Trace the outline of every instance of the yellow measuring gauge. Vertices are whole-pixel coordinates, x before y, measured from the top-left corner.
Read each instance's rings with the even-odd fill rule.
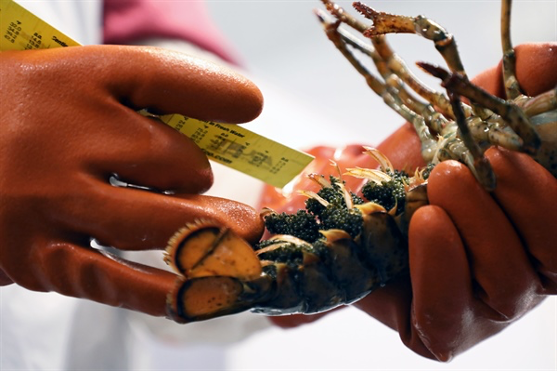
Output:
[[[313,156],[286,146],[236,125],[207,122],[187,117],[177,114],[158,116],[158,119],[189,137],[202,149],[209,159],[244,173],[276,187],[282,188],[295,177],[313,160]],[[79,46],[80,44],[48,24],[17,3],[12,0],[0,0],[0,51],[16,50],[43,49],[71,46]]]

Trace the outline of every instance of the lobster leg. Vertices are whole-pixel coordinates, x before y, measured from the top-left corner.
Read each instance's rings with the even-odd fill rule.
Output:
[[[406,105],[399,95],[397,91],[385,84],[377,78],[348,50],[347,45],[338,30],[340,22],[328,23],[322,15],[318,12],[318,16],[323,25],[328,37],[342,54],[365,79],[370,88],[377,94],[383,98],[385,103],[404,118],[406,120],[412,123],[421,140],[423,157],[429,162],[433,157],[436,141],[431,134],[423,116],[418,114]]]
[[[433,106],[437,107],[438,111],[446,118],[454,118],[452,109],[448,99],[441,93],[431,89],[419,80],[410,70],[405,63],[402,58],[395,53],[388,44],[384,35],[380,35],[372,38],[372,43],[380,55],[386,62],[392,72],[402,80],[409,87]]]
[[[392,71],[417,93],[437,108],[440,113],[424,115],[422,111],[415,110],[425,117],[430,128],[435,132],[443,136],[454,131],[451,127],[455,126],[455,122],[449,122],[446,118],[455,118],[452,107],[446,96],[441,93],[432,90],[420,82],[409,70],[402,59],[393,52],[387,43],[384,34],[370,37],[379,55],[385,60]],[[502,120],[484,113],[483,114],[491,121],[488,123],[474,115],[471,107],[461,102],[461,109],[465,111],[473,136],[480,142],[487,142],[492,144],[507,145],[505,147],[517,150],[521,147],[521,141],[512,131],[502,132],[499,128],[502,124]],[[451,146],[458,147],[459,154],[465,151],[462,144],[455,143]],[[449,155],[441,158],[448,159],[453,158],[449,151],[441,150]],[[343,18],[350,18],[347,14]],[[490,127],[490,131],[486,129]],[[511,146],[512,142],[515,146]]]
[[[443,81],[443,86],[450,92],[466,97],[472,101],[483,105],[502,117],[523,140],[523,150],[533,155],[540,146],[540,139],[534,128],[531,124],[529,118],[521,108],[510,101],[506,101],[492,95],[471,83],[466,77],[458,73],[450,73],[440,68],[424,63],[418,65]]]
[[[492,192],[496,187],[496,178],[488,159],[484,157],[484,154],[477,143],[473,138],[469,130],[464,112],[462,110],[460,96],[448,89],[448,92],[456,118],[456,123],[459,129],[460,135],[473,160],[472,164],[469,162],[466,163],[473,172],[478,181],[482,184],[485,189]]]
[[[376,67],[386,82],[393,79],[393,76],[397,76],[409,87],[433,106],[435,106],[447,117],[452,118],[453,116],[450,103],[444,95],[431,89],[420,81],[408,68],[405,63],[389,46],[384,35],[379,35],[371,37],[373,47],[366,45],[351,35],[340,28],[338,31],[346,43],[358,49],[365,54],[370,55]],[[329,0],[322,0],[328,11],[343,23],[361,33],[365,32],[368,28],[367,25],[359,21],[343,10],[343,8]]]
[[[363,32],[363,36],[371,37],[373,41],[380,35],[384,35],[390,33],[414,33],[434,42],[436,48],[444,59],[451,72],[460,74],[464,79],[468,79],[463,65],[461,61],[454,37],[441,26],[429,19],[422,16],[410,17],[379,12],[361,3],[355,3],[355,8],[359,11],[367,18],[373,20],[373,25]],[[492,116],[491,111],[473,102],[472,107],[474,114],[484,120]]]
[[[503,56],[503,78],[506,96],[510,101],[521,95],[521,91],[519,83],[515,75],[515,54],[511,40],[510,23],[511,25],[511,6],[512,0],[502,0],[501,13],[501,40]]]
[[[528,97],[524,99],[516,100],[517,105],[523,109],[527,116],[532,117],[547,112],[552,111],[556,111],[557,105],[557,91],[556,86],[555,88],[539,95],[535,97]]]
[[[456,129],[456,123],[447,119],[454,117],[450,101],[441,93],[434,92],[419,81],[408,69],[402,59],[393,52],[387,43],[384,35],[370,35],[374,48],[366,45],[339,27],[339,23],[329,24],[325,23],[324,18],[319,16],[325,28],[329,38],[358,71],[367,79],[368,72],[346,48],[347,44],[370,56],[387,84],[397,92],[390,97],[396,96],[401,100],[401,104],[394,106],[383,96],[385,102],[389,105],[405,119],[413,124],[422,143],[423,157],[427,162],[450,159],[457,157],[470,165],[474,162],[462,140],[455,135]],[[322,0],[326,7],[338,20],[363,33],[370,29],[367,26],[352,17],[339,6],[328,0]],[[475,137],[481,141],[487,138],[486,123],[476,117],[473,128]],[[402,81],[431,104],[426,105],[410,96],[404,88]],[[489,139],[497,140],[508,137],[509,133],[497,133],[501,136],[493,136]],[[356,4],[362,12],[375,12],[369,8],[361,4]],[[442,137],[440,142],[435,142],[430,129]],[[469,106],[462,104],[463,109],[465,109],[468,117],[473,113]],[[377,94],[383,94],[373,87]],[[458,54],[455,48],[451,53]],[[435,110],[435,105],[441,113]],[[459,61],[458,57],[452,59]]]
[[[422,108],[412,97],[402,93],[404,89],[397,89],[384,83],[372,75],[348,49],[346,45],[352,45],[362,50],[365,46],[339,31],[340,19],[333,23],[327,23],[322,13],[316,13],[324,26],[327,36],[345,57],[365,79],[372,90],[382,97],[385,103],[398,113],[406,120],[412,123],[422,143],[422,155],[426,162],[451,159],[456,156],[476,172],[474,166],[475,160],[462,140],[455,135],[454,122],[449,122],[441,115],[421,115],[425,110],[423,104]],[[440,143],[434,139],[427,124],[427,119],[433,119],[428,123],[437,129],[439,133],[443,136]],[[340,17],[350,19],[336,6],[334,10],[340,12]],[[379,59],[371,50],[369,53],[375,62]],[[382,64],[376,63],[378,69],[383,68]],[[350,20],[351,24],[356,22]]]
[[[512,0],[502,0],[501,13],[501,39],[503,55],[503,78],[506,95],[508,101],[513,101],[522,109],[518,109],[528,118],[531,118],[530,123],[541,139],[541,144],[533,156],[533,158],[544,166],[556,177],[556,88],[551,90],[536,97],[528,97],[523,94],[519,83],[515,74],[516,65],[515,60],[515,52],[511,40],[511,6]]]
[[[367,18],[373,21],[373,25],[363,32],[364,37],[373,37],[390,33],[416,33],[434,42],[436,47],[448,65],[451,71],[465,73],[464,68],[459,55],[455,41],[452,35],[439,25],[431,20],[422,16],[412,17],[388,14],[389,13],[379,12],[364,4],[355,2],[354,7]]]
[[[336,43],[342,42],[351,46],[365,55],[369,56],[373,61],[385,82],[385,85],[394,90],[404,103],[413,111],[425,118],[427,125],[436,131],[439,131],[447,125],[448,120],[433,107],[448,107],[448,102],[444,95],[430,89],[419,81],[410,71],[400,57],[393,53],[385,41],[385,37],[379,37],[374,39],[382,39],[377,43],[378,51],[370,45],[355,37],[342,28],[336,26],[335,31],[338,35],[333,36],[342,39]],[[406,89],[406,85],[427,101],[427,103],[418,100]],[[382,54],[378,53],[381,49]]]
[[[489,94],[470,83],[464,70],[453,36],[434,22],[422,16],[409,17],[379,12],[361,3],[354,3],[354,8],[374,23],[370,27],[352,17],[343,8],[329,0],[322,0],[328,11],[339,21],[329,24],[319,15],[328,37],[364,78],[375,92],[383,98],[385,103],[413,125],[422,143],[422,153],[425,161],[435,163],[449,159],[459,160],[468,165],[471,170],[488,189],[494,187],[492,176],[482,160],[483,152],[491,145],[499,145],[514,151],[522,151],[530,154],[554,174],[556,168],[551,164],[555,158],[555,138],[552,131],[555,127],[549,114],[556,108],[556,91],[552,91],[539,98],[528,97],[520,93],[519,85],[515,83],[513,50],[509,34],[511,0],[502,0],[502,46],[504,50],[504,72],[507,94],[515,99],[503,100]],[[414,76],[386,42],[385,34],[397,32],[415,33],[432,41],[448,65],[451,73],[432,67],[428,72],[440,75],[451,99],[440,93],[435,94]],[[374,77],[349,50],[348,45],[370,57],[384,81]],[[372,41],[371,46],[362,42],[340,27],[340,23],[344,23]],[[534,126],[529,117],[540,113],[545,113],[540,120],[543,124]],[[412,97],[406,86],[430,103],[425,104]],[[460,96],[468,98],[472,106],[466,105],[461,101]],[[541,143],[540,136],[544,136],[543,142],[545,149],[540,149]],[[427,65],[418,65],[428,70]]]

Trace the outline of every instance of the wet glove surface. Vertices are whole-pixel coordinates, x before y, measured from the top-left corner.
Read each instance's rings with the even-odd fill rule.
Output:
[[[210,218],[230,227],[251,242],[259,239],[263,227],[257,212],[248,206],[234,201],[202,195],[214,182],[208,158],[190,139],[162,123],[141,116],[135,111],[144,107],[157,114],[179,113],[202,120],[213,120],[225,123],[244,123],[258,116],[262,107],[262,95],[256,86],[242,76],[207,62],[178,53],[145,47],[87,46],[0,54],[0,77],[2,101],[0,136],[0,280],[4,285],[14,282],[31,290],[50,291],[161,316],[166,316],[166,296],[175,284],[175,274],[126,261],[90,247],[90,240],[94,237],[100,244],[124,250],[162,249],[177,229],[198,218]],[[114,187],[110,182],[111,177],[145,188]]]

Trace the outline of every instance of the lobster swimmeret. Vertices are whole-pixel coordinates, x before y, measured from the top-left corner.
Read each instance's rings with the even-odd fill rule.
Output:
[[[355,3],[354,7],[373,22],[373,26],[364,25],[331,1],[322,0],[334,21],[323,11],[316,12],[328,37],[364,78],[370,87],[391,107],[413,125],[422,144],[422,155],[428,166],[411,174],[394,169],[389,160],[375,149],[365,147],[364,152],[380,163],[379,169],[350,168],[348,174],[367,181],[357,195],[347,188],[340,172],[327,176],[312,174],[307,176],[321,187],[319,192],[301,191],[307,198],[306,208],[293,214],[279,213],[265,207],[262,213],[267,229],[273,236],[253,247],[229,230],[210,221],[199,221],[180,230],[169,240],[167,262],[183,277],[168,298],[169,315],[178,322],[201,320],[248,310],[273,315],[321,312],[356,301],[408,269],[407,231],[413,212],[428,202],[426,190],[429,173],[436,164],[447,159],[459,160],[466,165],[486,190],[494,190],[497,181],[483,153],[492,145],[527,153],[556,177],[556,88],[535,97],[524,96],[515,77],[515,58],[509,35],[509,19],[511,0],[502,0],[502,24],[503,70],[507,100],[503,100],[486,93],[468,80],[459,58],[453,37],[437,24],[421,16],[413,18],[378,12],[361,3]],[[385,34],[393,32],[417,33],[433,41],[447,63],[450,71],[424,63],[418,64],[426,71],[441,79],[448,96],[436,93],[418,81],[386,43]],[[357,50],[372,59],[381,77],[375,77],[354,54]],[[368,45],[342,28],[343,23],[372,41]],[[471,105],[463,104],[461,97],[467,98]]]

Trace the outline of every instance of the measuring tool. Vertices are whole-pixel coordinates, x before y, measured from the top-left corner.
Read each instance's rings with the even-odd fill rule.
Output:
[[[198,120],[178,114],[171,114],[162,116],[156,116],[157,119],[181,132],[190,138],[202,149],[209,159],[244,173],[276,187],[282,188],[295,177],[313,160],[313,156],[293,149],[250,131],[238,125],[224,124]],[[81,46],[78,42],[65,35],[23,7],[12,0],[0,0],[0,51],[17,50],[42,49],[75,46]],[[144,111],[140,111],[140,115],[153,116]]]

